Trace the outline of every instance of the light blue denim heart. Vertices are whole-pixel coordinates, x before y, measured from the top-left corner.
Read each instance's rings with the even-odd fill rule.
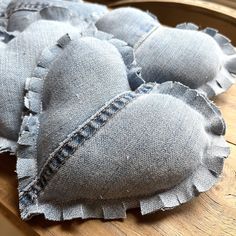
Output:
[[[236,70],[236,52],[229,39],[219,33],[215,29],[209,28],[199,31],[197,26],[191,23],[180,24],[176,28],[172,28],[161,25],[158,21],[143,11],[133,8],[119,8],[109,12],[96,23],[98,29],[112,34],[116,37],[125,41],[134,47],[136,59],[142,70],[143,79],[149,82],[155,81],[161,83],[168,81],[178,81],[192,88],[197,89],[210,98],[225,91],[235,82]]]

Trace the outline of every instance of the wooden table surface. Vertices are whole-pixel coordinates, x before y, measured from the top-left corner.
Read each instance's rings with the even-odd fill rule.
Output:
[[[103,221],[105,220],[82,220],[78,219],[64,222],[54,222],[45,220],[42,216],[38,216],[29,221],[24,222],[20,219],[18,210],[17,181],[15,170],[16,166],[16,158],[5,154],[0,156],[0,236],[43,235],[50,236],[54,235],[65,236],[75,235],[88,236],[121,236],[126,235],[130,236],[153,235],[166,235],[170,236],[181,235],[187,236],[192,235],[202,235],[223,236],[227,235],[236,236],[236,84],[225,93],[219,96],[215,99],[215,103],[220,107],[227,125],[227,129],[226,138],[231,148],[231,154],[225,162],[222,178],[210,191],[202,194],[197,198],[173,210],[162,212],[162,211],[146,216],[141,216],[139,210],[130,210],[127,214],[127,219],[123,220]],[[3,231],[6,226],[8,231]]]

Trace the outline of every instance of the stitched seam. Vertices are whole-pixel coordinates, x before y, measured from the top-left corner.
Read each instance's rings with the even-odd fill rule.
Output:
[[[68,140],[64,141],[62,145],[51,155],[46,164],[42,170],[37,178],[28,186],[24,190],[19,193],[20,197],[19,201],[22,206],[26,207],[34,203],[40,193],[44,190],[48,183],[57,172],[65,163],[67,159],[77,151],[79,147],[87,140],[94,136],[98,130],[106,124],[110,118],[111,118],[125,107],[131,102],[141,95],[149,93],[153,88],[155,84],[144,84],[138,88],[135,92],[130,92],[123,94],[108,104],[97,114],[91,118],[78,130],[72,133],[73,134]]]
[[[152,29],[142,37],[138,41],[134,46],[134,51],[136,51],[146,40],[148,38],[155,32],[156,32],[156,30],[160,28],[159,24],[158,26],[153,27],[153,29]]]

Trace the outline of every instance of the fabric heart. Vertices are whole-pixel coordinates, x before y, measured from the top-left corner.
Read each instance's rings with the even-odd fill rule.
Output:
[[[169,209],[187,201],[200,192],[208,190],[216,181],[222,170],[224,159],[228,154],[229,150],[224,140],[225,124],[217,108],[205,96],[179,83],[167,82],[160,85],[153,83],[143,84],[134,92],[129,89],[128,77],[135,67],[133,52],[126,43],[113,39],[71,36],[67,35],[58,41],[57,45],[44,51],[34,75],[26,83],[27,94],[34,93],[34,99],[29,107],[29,114],[24,117],[19,140],[17,170],[19,181],[19,201],[22,219],[27,219],[41,213],[49,220],[61,220],[79,217],[84,218],[96,217],[109,219],[125,217],[126,209],[140,206],[143,215],[161,209]]]
[[[23,32],[18,34],[14,39],[7,37],[5,32],[4,40],[10,41],[6,44],[2,43],[0,45],[1,54],[0,52],[0,72],[1,76],[0,80],[1,86],[0,99],[1,103],[0,110],[0,152],[8,151],[15,152],[15,144],[18,138],[21,122],[21,117],[24,105],[24,90],[26,78],[31,76],[31,74],[37,63],[38,56],[40,56],[43,49],[48,46],[53,45],[58,38],[69,32],[71,34],[88,30],[88,25],[84,22],[77,22],[77,25],[73,25],[68,21],[59,22],[46,20],[39,20],[31,25]],[[26,97],[25,101],[26,105],[28,101]]]
[[[137,62],[142,68],[142,74],[144,79],[149,82],[154,81],[162,83],[169,80],[178,81],[192,88],[197,89],[210,97],[214,96],[223,92],[229,88],[235,81],[236,67],[236,51],[227,38],[211,28],[207,28],[201,31],[197,31],[198,27],[191,23],[178,25],[177,28],[172,28],[163,26],[154,18],[142,11],[134,8],[119,8],[108,13],[96,23],[98,29],[112,34],[116,37],[125,41],[134,47]]]
[[[33,0],[16,0],[11,3],[8,8],[7,15],[9,19],[7,27],[8,31],[22,31],[33,22],[38,19],[38,11],[40,11],[51,6],[52,7],[60,7],[68,9],[74,16],[81,20],[87,21],[89,23],[94,22],[98,19],[108,11],[107,7],[104,5],[88,3],[77,1],[78,2],[73,1],[53,0],[41,0],[40,2],[36,2]],[[59,21],[61,18],[61,13],[53,11],[50,16]]]

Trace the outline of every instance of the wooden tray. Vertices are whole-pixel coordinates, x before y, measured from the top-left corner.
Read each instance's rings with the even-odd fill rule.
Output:
[[[216,104],[220,107],[228,127],[226,136],[231,148],[231,155],[226,161],[221,180],[209,191],[201,195],[190,202],[170,211],[160,212],[146,216],[141,216],[139,210],[134,210],[128,211],[127,219],[123,220],[106,221],[100,220],[89,220],[83,221],[79,219],[65,222],[52,222],[45,220],[42,216],[38,216],[28,222],[24,222],[20,219],[18,211],[17,188],[17,183],[15,171],[16,161],[15,156],[1,155],[0,159],[0,235],[46,235],[50,236],[55,235],[64,235],[68,236],[72,235],[105,236],[134,235],[138,236],[143,235],[187,235],[212,235],[216,236],[231,235],[236,235],[236,86],[234,86],[227,92],[217,97]],[[130,1],[114,3],[109,5],[115,7],[132,5],[152,12],[157,14],[162,23],[173,26],[181,22],[188,21],[192,21],[203,26],[209,26],[218,28],[225,34],[231,38],[236,46],[236,14],[235,10],[201,1],[193,0],[185,1],[169,0],[167,1],[150,1],[146,2],[134,1]],[[4,233],[3,226],[8,228],[8,234]]]

